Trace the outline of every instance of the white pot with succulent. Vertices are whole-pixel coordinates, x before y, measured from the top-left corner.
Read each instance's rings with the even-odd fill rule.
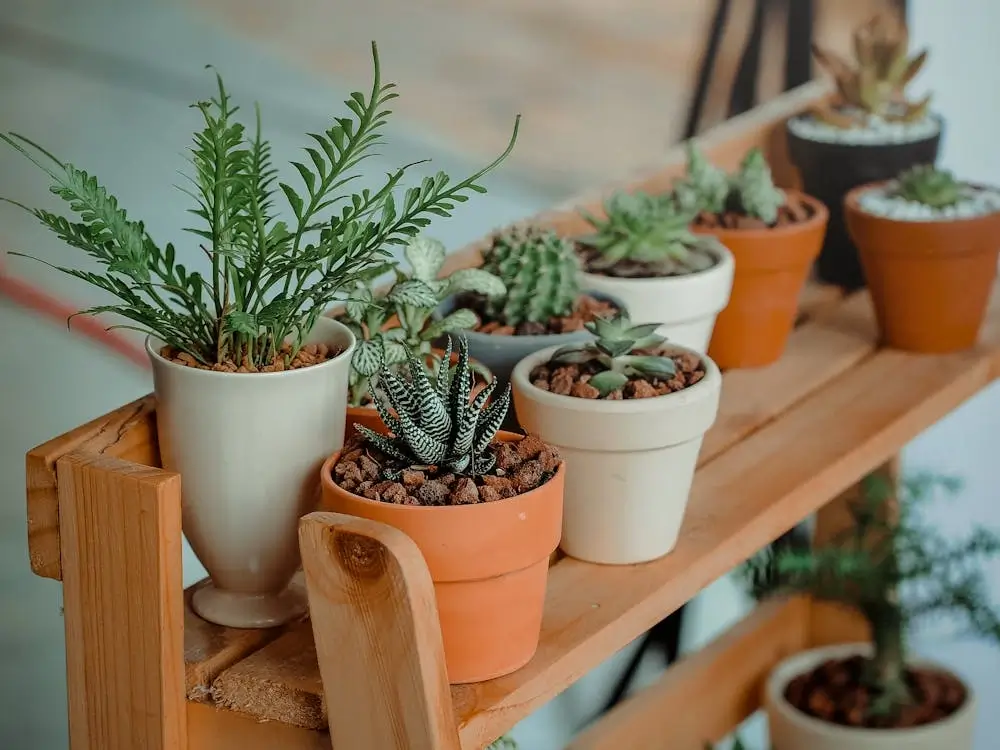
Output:
[[[681,210],[672,193],[655,196],[639,192],[619,193],[612,195],[604,204],[604,218],[599,218],[584,211],[580,213],[596,228],[593,233],[576,239],[583,266],[581,286],[622,302],[634,319],[660,321],[658,332],[674,343],[702,352],[707,350],[717,316],[728,304],[734,276],[734,264],[731,252],[713,237],[693,234],[689,228],[696,212]]]
[[[678,540],[703,436],[716,419],[722,379],[718,368],[705,354],[664,341],[656,323],[633,325],[624,314],[609,320],[600,318],[587,325],[597,339],[559,347],[546,348],[519,361],[512,374],[515,410],[526,431],[557,447],[567,465],[565,504],[561,548],[573,557],[595,563],[628,564],[644,562],[669,554]]]
[[[153,365],[159,444],[163,467],[182,474],[183,529],[212,581],[198,589],[191,604],[204,619],[231,627],[270,627],[303,614],[305,594],[287,586],[299,564],[296,522],[318,502],[320,464],[343,445],[349,366],[356,343],[348,327],[322,316],[330,304],[360,283],[367,283],[392,268],[385,247],[410,239],[434,214],[446,215],[472,191],[484,192],[477,180],[507,156],[517,133],[499,159],[468,179],[453,183],[442,173],[392,200],[407,168],[394,170],[381,188],[338,196],[337,189],[353,178],[353,169],[380,139],[394,85],[381,83],[377,50],[373,43],[374,81],[370,95],[355,94],[345,103],[356,119],[338,118],[328,130],[314,136],[307,163],[293,163],[305,190],[279,182],[259,126],[247,133],[219,77],[217,98],[195,104],[205,121],[191,148],[193,212],[205,225],[191,230],[208,261],[199,271],[179,264],[173,244],[157,245],[142,223],[131,220],[95,178],[15,133],[0,137],[50,175],[53,190],[79,218],[24,207],[70,246],[82,251],[104,270],[100,273],[68,267],[57,268],[107,291],[118,302],[91,308],[87,313],[114,313],[148,335],[147,349]],[[283,193],[291,221],[279,221],[275,197]]]

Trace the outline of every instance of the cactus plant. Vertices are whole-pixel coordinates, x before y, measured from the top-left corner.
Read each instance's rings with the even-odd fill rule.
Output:
[[[887,121],[917,121],[926,116],[931,96],[928,95],[913,103],[906,98],[905,89],[922,68],[927,58],[926,48],[913,56],[908,53],[908,31],[904,21],[885,13],[879,14],[855,30],[853,37],[855,64],[851,64],[839,55],[814,44],[813,51],[816,61],[833,75],[839,95],[839,102],[814,108],[813,115],[835,127],[846,128],[865,125],[869,116],[876,116]]]
[[[586,324],[587,329],[596,336],[595,340],[562,347],[554,352],[550,361],[557,364],[581,364],[591,362],[597,362],[602,369],[589,379],[588,383],[599,391],[601,399],[626,385],[632,377],[667,379],[676,375],[676,365],[672,358],[666,356],[635,354],[636,350],[653,349],[665,343],[665,338],[655,333],[660,324],[654,323],[633,325],[626,313],[621,312],[612,319],[597,319]]]
[[[391,459],[382,468],[383,479],[396,480],[406,468],[435,466],[455,474],[473,477],[489,473],[495,465],[496,459],[491,444],[505,417],[511,400],[510,385],[492,404],[486,405],[496,386],[496,381],[492,381],[470,401],[473,378],[466,339],[460,338],[458,363],[453,368],[441,367],[433,379],[419,360],[407,349],[408,378],[404,380],[387,366],[383,366],[375,387],[375,405],[391,436],[386,436],[360,425],[355,426],[366,441]],[[450,335],[443,361],[450,361],[452,346]]]
[[[356,335],[358,342],[352,360],[349,401],[353,406],[361,405],[370,392],[372,380],[384,366],[394,368],[406,362],[409,354],[429,364],[431,374],[436,375],[442,360],[433,352],[431,342],[445,334],[470,328],[476,324],[476,315],[468,309],[458,309],[439,320],[431,321],[432,313],[447,297],[464,292],[478,293],[489,299],[502,296],[507,291],[502,281],[492,273],[478,268],[460,269],[443,278],[439,276],[446,254],[444,245],[436,240],[419,235],[405,245],[404,256],[411,266],[410,276],[396,267],[396,281],[386,293],[376,298],[368,285],[357,284],[345,306],[343,321]],[[399,325],[383,330],[394,316]]]
[[[627,260],[644,264],[654,276],[678,275],[705,270],[717,262],[712,250],[719,245],[713,237],[695,235],[688,228],[694,217],[693,212],[680,209],[671,194],[655,196],[641,192],[628,193],[616,192],[604,204],[606,218],[600,219],[581,209],[581,215],[595,227],[595,232],[578,240],[580,245],[594,249],[598,254],[588,262],[589,269],[598,272],[610,269],[620,262]]]
[[[500,278],[507,288],[506,294],[487,301],[485,311],[490,318],[508,326],[517,326],[525,322],[541,323],[559,317],[565,317],[571,313],[580,295],[579,276],[580,264],[573,243],[552,231],[535,227],[516,227],[495,235],[489,248],[484,251],[482,268]]]
[[[755,148],[749,150],[735,173],[727,175],[725,171],[711,164],[694,143],[690,141],[687,147],[687,171],[684,177],[673,184],[674,199],[680,211],[696,214],[703,212],[719,214],[729,210],[734,210],[772,225],[777,221],[779,209],[786,203],[785,193],[774,185],[771,170],[761,149]]]
[[[937,209],[945,208],[956,204],[963,198],[962,183],[956,179],[951,171],[939,169],[932,165],[917,165],[901,173],[898,178],[898,185],[893,195]]]

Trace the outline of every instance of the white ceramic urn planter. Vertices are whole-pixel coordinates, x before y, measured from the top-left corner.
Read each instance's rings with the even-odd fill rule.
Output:
[[[670,343],[702,353],[707,350],[717,316],[728,304],[734,276],[734,262],[732,254],[720,245],[713,249],[719,262],[706,270],[678,276],[643,278],[621,278],[586,272],[581,272],[581,287],[624,302],[633,321],[662,321],[657,333],[667,338]]]
[[[793,655],[780,663],[771,673],[766,683],[765,704],[768,717],[771,743],[774,750],[972,750],[976,707],[976,696],[965,681],[966,700],[957,711],[942,721],[907,729],[869,729],[836,725],[804,714],[785,700],[784,695],[788,683],[798,675],[808,672],[827,660],[872,653],[870,644],[854,643],[813,649]],[[919,658],[915,664],[951,672],[945,666]]]
[[[186,367],[159,356],[162,343],[148,338],[146,346],[153,366],[159,445],[163,467],[182,474],[182,521],[184,533],[212,580],[193,594],[192,607],[202,618],[220,625],[242,628],[261,628],[279,625],[304,613],[306,605],[305,592],[288,586],[300,562],[297,531],[299,517],[315,508],[319,497],[319,470],[324,459],[342,448],[344,441],[348,377],[355,338],[344,325],[326,317],[320,318],[305,343],[323,343],[343,349],[339,356],[317,365],[277,373],[225,373]]]
[[[702,380],[678,392],[651,398],[616,400],[586,399],[552,393],[533,386],[529,378],[532,369],[547,362],[557,347],[546,348],[521,360],[512,373],[513,397],[518,420],[527,432],[558,448],[567,466],[561,548],[569,555],[585,561],[604,564],[630,564],[646,562],[667,555],[676,544],[687,504],[703,436],[716,419],[721,387],[721,374],[712,360],[690,347],[672,346],[673,351],[697,353],[707,370]]]

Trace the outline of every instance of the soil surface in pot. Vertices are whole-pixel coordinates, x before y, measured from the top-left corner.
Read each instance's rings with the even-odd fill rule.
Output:
[[[861,656],[853,656],[845,659],[830,659],[807,673],[794,678],[786,687],[785,698],[790,704],[807,715],[838,725],[863,728],[903,729],[937,722],[954,713],[966,699],[966,690],[957,678],[944,672],[927,669],[913,669],[907,671],[907,680],[915,700],[896,716],[868,716],[868,709],[876,695],[870,687],[864,684],[863,675],[867,659]]]
[[[238,373],[268,373],[299,369],[323,363],[337,356],[344,350],[324,344],[311,344],[303,346],[292,358],[292,347],[285,343],[270,364],[258,368],[246,357],[240,364],[231,359],[210,365],[201,364],[189,353],[177,350],[169,346],[162,347],[159,352],[160,356],[174,363],[189,367],[219,372]]]
[[[575,332],[584,329],[585,323],[590,322],[599,317],[613,317],[618,311],[617,306],[608,301],[598,299],[588,295],[581,295],[574,308],[568,316],[551,318],[547,321],[541,322],[526,321],[516,326],[509,326],[500,321],[494,320],[487,314],[485,301],[480,295],[463,295],[457,299],[458,306],[470,309],[479,317],[480,323],[474,328],[477,332],[494,335],[555,335]]]
[[[713,213],[705,211],[700,212],[693,222],[693,226],[703,229],[762,229],[782,227],[808,221],[815,213],[814,207],[797,194],[786,194],[786,203],[779,208],[777,220],[771,225],[756,217],[750,216],[738,210],[727,210],[721,213]]]
[[[403,472],[400,481],[381,480],[381,467],[390,461],[383,453],[360,438],[349,441],[333,470],[334,481],[343,489],[371,500],[402,505],[433,506],[466,505],[500,500],[528,492],[545,484],[556,472],[561,460],[557,450],[535,437],[529,436],[514,442],[493,441],[492,447],[498,459],[492,473],[472,478],[439,471],[437,467],[413,467]]]
[[[633,377],[622,388],[612,391],[605,396],[605,400],[618,400],[657,397],[682,390],[700,381],[706,373],[702,359],[690,352],[673,353],[669,347],[632,352],[637,355],[670,356],[677,367],[674,376],[668,379]],[[530,374],[530,380],[535,387],[558,394],[588,399],[601,399],[599,390],[588,383],[591,377],[603,369],[594,361],[581,364],[554,364],[550,362],[535,367]]]
[[[719,258],[707,250],[695,248],[690,251],[690,257],[694,267],[681,265],[671,259],[652,261],[646,261],[631,259],[624,259],[609,267],[602,266],[601,261],[603,256],[599,250],[578,242],[576,248],[584,270],[588,273],[617,278],[664,278],[684,276],[710,269],[719,263]]]

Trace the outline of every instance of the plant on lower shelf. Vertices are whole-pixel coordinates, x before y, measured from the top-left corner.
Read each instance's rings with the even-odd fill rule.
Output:
[[[670,344],[657,332],[658,323],[633,324],[627,314],[621,313],[610,319],[598,319],[586,325],[596,338],[567,346],[547,348],[523,358],[512,372],[517,417],[527,432],[557,446],[567,462],[567,506],[561,547],[571,556],[597,563],[628,564],[650,560],[668,553],[676,543],[694,471],[698,444],[716,416],[721,378],[711,359],[690,349]],[[621,512],[608,513],[611,496]]]
[[[411,356],[425,362],[432,376],[437,375],[442,362],[441,353],[432,349],[432,342],[442,336],[470,328],[476,323],[476,315],[470,310],[460,307],[433,321],[432,316],[446,298],[465,293],[475,293],[488,300],[500,297],[507,291],[500,278],[486,270],[475,268],[457,270],[445,277],[439,276],[447,253],[442,242],[419,235],[405,245],[404,257],[411,267],[409,276],[397,266],[393,285],[376,298],[369,285],[357,284],[353,290],[341,318],[359,340],[352,361],[349,402],[353,406],[360,406],[371,397],[372,380],[386,364],[395,371]],[[489,371],[477,367],[478,373],[488,380]]]
[[[856,609],[869,623],[874,646],[870,656],[858,651],[845,658],[827,659],[810,671],[798,674],[785,685],[783,699],[799,710],[824,721],[848,726],[893,729],[931,725],[961,709],[968,693],[960,680],[942,670],[927,668],[914,661],[907,645],[907,630],[916,620],[932,617],[958,617],[969,633],[1000,644],[1000,613],[988,603],[988,586],[980,565],[1000,553],[1000,535],[981,528],[962,541],[952,541],[933,526],[918,520],[919,508],[942,491],[953,492],[959,487],[955,480],[923,474],[902,481],[898,489],[885,476],[874,474],[865,479],[860,496],[850,507],[854,525],[820,548],[763,552],[747,562],[742,571],[756,597],[786,592],[801,593]]]
[[[526,663],[537,647],[549,556],[558,544],[563,494],[563,465],[557,451],[536,438],[497,432],[511,403],[509,386],[489,404],[498,384],[495,380],[475,395],[467,342],[460,337],[456,366],[440,368],[433,377],[414,355],[408,355],[406,378],[383,366],[374,389],[376,407],[384,423],[381,431],[358,425],[358,438],[328,460],[322,471],[324,506],[334,511],[379,521],[399,528],[414,540],[425,556],[436,590],[449,678],[452,683],[479,681],[511,672]],[[523,626],[511,633],[507,615],[514,610]],[[451,338],[445,349],[445,362],[451,355]]]
[[[382,82],[377,47],[372,43],[374,78],[370,93],[351,93],[345,112],[321,132],[308,134],[307,158],[289,163],[298,180],[282,182],[262,130],[259,109],[246,125],[219,75],[216,95],[193,105],[201,120],[188,156],[192,168],[183,191],[191,198],[196,223],[185,231],[190,243],[157,243],[143,222],[132,219],[95,176],[15,133],[0,134],[0,139],[50,177],[52,193],[69,206],[66,214],[7,200],[35,217],[90,266],[54,265],[56,269],[95,286],[117,301],[86,309],[87,314],[109,313],[147,335],[146,347],[153,365],[159,442],[164,468],[184,475],[184,531],[213,580],[193,595],[192,608],[208,620],[233,627],[269,627],[301,615],[305,600],[286,587],[299,563],[296,524],[315,494],[315,463],[343,444],[343,417],[354,338],[347,328],[323,315],[334,301],[391,269],[389,247],[405,243],[435,216],[447,216],[472,193],[485,191],[479,180],[503,161],[515,143],[518,122],[505,151],[488,166],[457,182],[441,171],[400,193],[410,165],[391,170],[382,184],[353,193],[344,190],[381,142],[395,85]]]
[[[767,366],[781,357],[797,316],[799,299],[812,265],[822,246],[829,213],[821,202],[797,190],[781,190],[775,186],[768,162],[759,147],[749,150],[736,171],[731,174],[709,162],[693,142],[688,145],[687,173],[674,183],[674,195],[680,209],[694,215],[692,231],[714,236],[733,254],[735,269],[729,305],[718,314],[708,352],[722,368]]]

